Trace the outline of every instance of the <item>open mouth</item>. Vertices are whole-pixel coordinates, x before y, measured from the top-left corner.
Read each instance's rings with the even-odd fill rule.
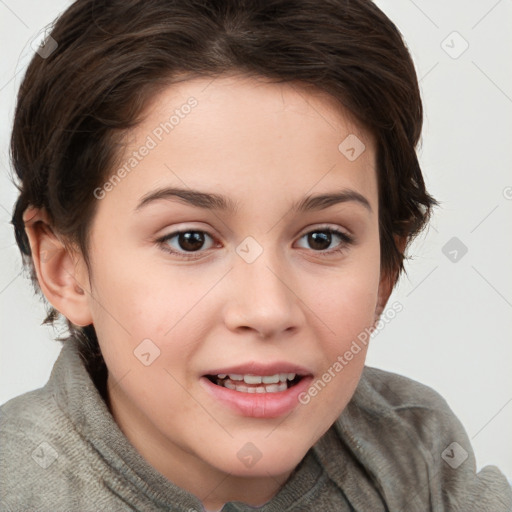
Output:
[[[206,375],[205,377],[217,386],[224,387],[236,391],[244,393],[278,393],[286,390],[294,386],[302,380],[303,376],[293,373],[281,373],[269,376],[230,374]]]

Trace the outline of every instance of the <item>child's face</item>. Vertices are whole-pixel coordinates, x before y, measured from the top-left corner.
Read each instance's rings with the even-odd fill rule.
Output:
[[[378,197],[374,141],[350,123],[326,96],[318,96],[290,84],[270,84],[247,78],[225,77],[214,80],[198,79],[174,85],[157,97],[142,123],[130,134],[123,164],[137,151],[137,164],[99,200],[91,234],[92,287],[88,305],[109,372],[108,386],[110,405],[116,420],[135,447],[159,470],[180,485],[189,474],[216,472],[267,477],[288,474],[343,410],[355,390],[365,360],[365,346],[349,362],[343,357],[359,334],[374,323],[379,302],[380,254],[378,223]],[[284,393],[251,393],[227,389],[209,381],[206,375],[219,373],[268,375],[282,373],[305,373],[301,381]],[[171,196],[151,201],[136,209],[145,196],[169,187],[221,195],[237,205],[236,212],[195,206]],[[294,212],[291,206],[307,197],[351,190],[364,197],[369,205],[354,199]],[[307,389],[329,369],[335,374],[313,397]],[[360,146],[337,148],[350,135],[356,135],[367,147],[354,161]],[[160,243],[155,240],[180,230],[198,232]],[[326,228],[337,229],[355,239],[350,245]],[[190,261],[168,252],[165,248],[194,256]],[[192,95],[198,101],[196,106],[181,108]],[[344,361],[342,370],[332,371],[339,355]],[[381,285],[380,305],[384,305],[388,294]],[[174,114],[172,130],[161,127]]]

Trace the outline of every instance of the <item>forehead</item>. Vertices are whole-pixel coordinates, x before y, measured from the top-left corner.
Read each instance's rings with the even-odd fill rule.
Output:
[[[255,130],[264,126],[267,130],[273,127],[269,124],[279,118],[281,128],[284,122],[296,123],[298,116],[303,116],[311,125],[311,130],[305,131],[308,135],[324,123],[324,130],[348,132],[373,142],[372,134],[362,126],[358,119],[333,96],[311,84],[300,82],[278,82],[265,77],[232,73],[213,78],[203,77],[194,77],[177,82],[155,93],[146,106],[143,123],[138,127],[146,133],[157,122],[168,120],[172,114],[192,98],[197,101],[198,106],[193,108],[195,115],[187,124],[193,123],[199,116],[201,124],[211,123],[213,117],[214,125],[210,127],[225,125],[231,122],[236,129],[241,130],[253,126]],[[292,124],[288,135],[299,127]]]
[[[375,152],[373,137],[329,94],[304,84],[287,82],[275,83],[263,78],[240,75],[211,78],[194,78],[168,86],[153,97],[144,112],[141,123],[127,133],[125,149],[119,160],[121,166],[131,161],[135,164],[120,187],[116,187],[115,194],[123,193],[138,197],[156,186],[172,184],[202,190],[222,187],[225,193],[245,202],[258,197],[258,192],[270,196],[279,189],[295,201],[311,189],[320,193],[331,187],[349,186],[376,199]],[[151,147],[134,163],[134,153],[141,153],[144,146]],[[249,189],[251,194],[243,196]]]

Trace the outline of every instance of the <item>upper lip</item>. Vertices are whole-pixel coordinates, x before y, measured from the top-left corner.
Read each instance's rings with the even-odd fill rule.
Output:
[[[308,369],[302,366],[287,362],[281,362],[268,363],[250,362],[228,367],[220,367],[208,371],[203,375],[233,374],[265,376],[269,376],[281,373],[294,373],[300,376],[305,376],[313,374]]]

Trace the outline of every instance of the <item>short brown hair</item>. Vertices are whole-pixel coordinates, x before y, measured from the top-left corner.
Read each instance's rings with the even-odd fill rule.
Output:
[[[332,96],[375,136],[377,144],[381,270],[396,281],[403,268],[404,255],[394,237],[403,237],[409,242],[425,227],[436,201],[427,193],[416,153],[422,127],[423,113],[417,78],[411,57],[396,26],[369,0],[77,0],[56,20],[50,34],[59,46],[46,58],[34,54],[19,90],[11,142],[11,159],[19,181],[19,192],[12,219],[18,244],[36,289],[40,293],[22,217],[27,206],[44,207],[50,216],[53,229],[79,247],[87,263],[88,231],[97,203],[93,192],[114,169],[122,135],[137,124],[144,109],[157,90],[184,77],[212,77],[234,72],[259,76],[280,82],[298,82],[316,87]],[[69,330],[97,341],[92,325],[79,330],[67,320]],[[45,323],[57,319],[57,312],[50,307]]]

